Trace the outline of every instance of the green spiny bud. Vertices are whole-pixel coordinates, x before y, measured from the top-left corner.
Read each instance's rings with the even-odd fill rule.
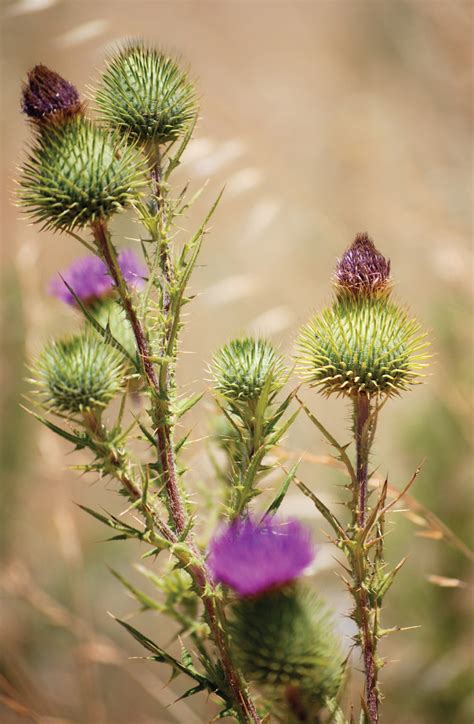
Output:
[[[234,340],[221,348],[214,358],[211,368],[215,390],[230,402],[238,404],[256,404],[264,388],[268,387],[268,396],[270,402],[288,380],[288,372],[283,360],[268,341],[259,339],[245,338]]]
[[[120,390],[124,380],[124,368],[123,355],[102,340],[96,332],[88,330],[81,334],[49,343],[43,351],[34,366],[34,383],[37,387],[43,405],[55,412],[74,413],[105,407]]]
[[[136,44],[125,48],[112,58],[102,77],[102,83],[97,93],[96,100],[103,120],[114,128],[131,135],[142,143],[161,144],[171,142],[184,133],[196,115],[197,105],[195,88],[187,75],[174,60],[155,49]]]
[[[299,355],[299,369],[303,377],[313,386],[318,387],[328,395],[333,393],[353,396],[362,393],[370,395],[392,395],[397,394],[420,382],[421,371],[426,365],[426,337],[417,321],[409,317],[406,311],[385,297],[341,297],[334,304],[312,320],[303,329],[297,343]]]
[[[341,683],[343,670],[340,648],[332,631],[332,622],[314,593],[297,585],[277,589],[259,597],[239,599],[234,605],[231,634],[238,662],[248,679],[261,687],[264,693],[268,693],[277,714],[285,722],[298,720],[298,713],[315,714],[324,708],[326,702],[336,695]]]
[[[128,204],[136,196],[136,189],[144,183],[145,161],[137,149],[105,131],[80,115],[72,118],[60,125],[49,126],[39,135],[25,164],[20,182],[22,189],[20,196],[21,202],[33,219],[43,223],[45,227],[60,230],[71,230],[108,217]]]

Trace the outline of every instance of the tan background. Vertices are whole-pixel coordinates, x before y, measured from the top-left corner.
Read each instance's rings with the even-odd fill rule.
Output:
[[[1,512],[0,631],[0,722],[18,722],[24,717],[43,722],[206,722],[206,702],[194,698],[166,711],[181,684],[164,689],[168,674],[165,667],[125,659],[142,653],[105,613],[125,615],[135,609],[118,582],[107,573],[105,562],[127,573],[141,551],[122,544],[99,544],[105,532],[76,508],[74,502],[120,510],[113,493],[64,469],[64,448],[19,409],[26,360],[52,332],[69,329],[75,318],[45,293],[49,278],[81,252],[68,238],[40,232],[20,219],[13,205],[15,169],[29,134],[18,108],[21,82],[30,66],[42,61],[74,82],[82,92],[98,77],[107,50],[126,36],[139,36],[181,55],[198,81],[203,117],[176,182],[190,179],[194,188],[210,178],[206,193],[184,225],[193,229],[224,182],[227,190],[205,245],[193,289],[203,294],[194,302],[185,334],[181,379],[202,389],[206,362],[219,343],[246,330],[270,335],[290,355],[297,327],[330,296],[329,279],[336,259],[358,231],[367,230],[392,261],[397,293],[432,331],[437,356],[427,385],[386,407],[374,463],[400,487],[423,457],[428,459],[414,495],[468,541],[472,505],[470,431],[472,249],[471,58],[472,4],[454,1],[310,0],[303,2],[168,2],[20,0],[2,3],[2,184],[2,279],[4,367],[0,398],[3,407]],[[383,674],[387,722],[467,722],[473,718],[470,678],[469,574],[466,554],[441,539],[435,524],[399,516],[398,533],[389,536],[388,547],[392,561],[411,553],[385,613],[387,624],[422,625],[422,629],[391,639],[383,650],[393,662]],[[293,492],[286,509],[312,520],[321,547],[315,584],[338,611],[349,605],[331,568],[330,550],[308,504]],[[308,393],[307,400],[341,437],[347,436],[347,413],[342,402],[323,401]],[[317,434],[300,421],[285,447],[320,454],[327,452]],[[305,465],[301,476],[333,500],[335,476],[322,467]],[[192,483],[212,485],[198,445],[191,456]],[[147,614],[134,621],[165,644],[168,636],[160,621]],[[206,433],[205,417],[212,409],[209,396],[193,417],[197,437]],[[452,588],[436,587],[425,575],[443,576],[460,582]],[[124,217],[115,229],[131,237],[137,229]],[[359,683],[356,678],[348,689],[356,701]],[[341,632],[351,632],[342,620]]]

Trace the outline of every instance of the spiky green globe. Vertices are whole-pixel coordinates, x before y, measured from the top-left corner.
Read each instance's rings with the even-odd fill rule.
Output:
[[[79,115],[62,124],[47,127],[36,137],[34,146],[24,166],[20,182],[21,187],[20,200],[33,219],[43,223],[45,227],[60,230],[71,230],[108,217],[128,204],[136,195],[136,190],[145,183],[146,163],[139,151],[116,135],[111,134]]]
[[[342,680],[342,658],[340,648],[332,630],[332,622],[321,603],[314,593],[297,585],[279,589],[256,598],[239,599],[233,610],[234,615],[231,625],[231,634],[237,660],[248,679],[262,687],[264,692],[268,693],[280,714],[286,710],[287,717],[282,716],[284,721],[291,721],[291,700],[297,699],[306,712],[316,712],[325,706],[325,702],[336,695]]]
[[[187,75],[173,59],[153,48],[148,48],[142,45],[133,45],[122,50],[111,59],[102,77],[101,85],[95,97],[102,119],[113,128],[129,134],[144,143],[163,144],[174,140],[184,132],[195,117],[197,110],[197,104],[195,88]]]
[[[288,372],[283,360],[268,341],[260,339],[245,338],[234,340],[221,348],[215,356],[211,366],[211,370],[215,390],[229,401],[239,403],[250,403],[258,401],[263,389],[267,386],[270,400],[283,387],[288,377]]]
[[[64,413],[75,413],[105,407],[120,390],[124,379],[124,362],[122,354],[103,341],[95,331],[87,329],[84,333],[48,344],[34,366],[34,381],[40,394],[43,405],[54,411]]]
[[[386,298],[368,298],[359,299],[340,299],[304,327],[297,342],[299,370],[304,378],[313,386],[318,387],[328,395],[334,393],[352,396],[364,393],[370,395],[395,395],[420,381],[422,370],[426,365],[426,337],[417,321],[410,318],[405,310]]]

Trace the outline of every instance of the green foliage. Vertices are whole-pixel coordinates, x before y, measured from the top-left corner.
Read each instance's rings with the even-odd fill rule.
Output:
[[[47,345],[34,365],[34,382],[38,390],[42,405],[56,412],[76,413],[104,407],[120,392],[124,381],[124,367],[122,355],[112,347],[103,343],[96,333],[89,330],[83,333],[61,340],[53,341]]]
[[[144,184],[145,161],[137,149],[115,135],[111,135],[80,115],[62,124],[45,127],[37,137],[22,171],[20,201],[34,220],[43,223],[45,228],[60,230],[72,230],[111,216],[136,198],[136,190]]]
[[[185,132],[192,123],[197,113],[197,102],[195,88],[185,72],[174,60],[155,49],[140,44],[128,46],[112,57],[102,77],[102,82],[96,96],[96,100],[102,119],[112,127],[132,136],[144,143],[161,144],[173,141]]]
[[[118,341],[127,352],[132,359],[136,358],[136,343],[132,328],[124,310],[118,303],[112,300],[108,300],[104,302],[96,304],[91,310],[91,314],[102,327],[104,329],[108,329],[113,338]]]
[[[417,321],[409,318],[405,310],[386,298],[368,298],[359,299],[342,298],[308,323],[301,332],[297,343],[299,368],[300,373],[312,386],[319,387],[323,393],[353,396],[362,393],[373,395],[396,395],[420,381],[421,371],[426,365],[426,337]]]
[[[295,584],[255,598],[241,599],[234,604],[231,625],[232,640],[240,664],[249,680],[259,684],[276,705],[276,710],[281,720],[286,722],[298,720],[298,711],[305,713],[305,721],[316,721],[316,715],[326,706],[327,700],[336,696],[342,681],[343,663],[339,646],[333,633],[331,620],[318,598],[310,591]]]

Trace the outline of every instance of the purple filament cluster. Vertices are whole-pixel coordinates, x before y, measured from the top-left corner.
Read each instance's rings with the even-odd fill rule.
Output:
[[[81,106],[80,98],[77,89],[60,75],[41,64],[34,67],[28,74],[28,80],[23,89],[22,100],[22,110],[31,120],[39,121],[51,118],[54,114],[73,115],[79,111]]]
[[[335,280],[337,287],[357,295],[370,295],[384,290],[388,287],[390,279],[390,262],[377,249],[367,233],[362,233],[357,235],[353,243],[346,251],[338,263],[335,274]]]
[[[296,579],[312,561],[315,553],[309,531],[296,520],[285,521],[267,515],[261,522],[254,521],[249,517],[236,520],[222,528],[213,538],[209,547],[208,565],[214,580],[227,585],[243,597],[259,595],[273,588],[287,584]]]
[[[114,284],[105,264],[99,257],[92,255],[75,260],[68,269],[61,273],[60,277],[52,280],[50,286],[50,293],[67,304],[72,305],[76,303],[73,295],[64,282],[66,282],[82,302],[89,304],[110,294],[114,288]],[[125,249],[118,254],[118,262],[124,278],[129,285],[135,288],[143,287],[146,270],[131,249]]]

